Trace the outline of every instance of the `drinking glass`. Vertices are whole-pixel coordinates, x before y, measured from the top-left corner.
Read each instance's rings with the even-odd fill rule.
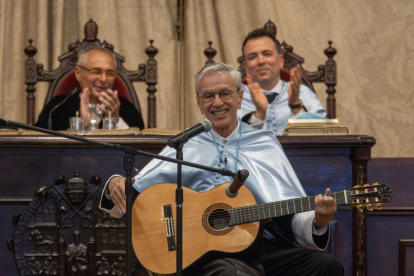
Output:
[[[88,105],[89,109],[89,130],[98,129],[99,129],[99,124],[102,119],[103,115],[103,113],[99,108],[98,110],[97,104],[90,104]]]
[[[83,133],[84,129],[84,120],[82,118],[78,117],[71,117],[70,120],[70,130],[71,130],[76,133],[79,134]]]
[[[106,129],[115,129],[116,127],[116,119],[115,117],[111,117],[111,112],[109,111],[108,117],[103,118],[103,128]]]

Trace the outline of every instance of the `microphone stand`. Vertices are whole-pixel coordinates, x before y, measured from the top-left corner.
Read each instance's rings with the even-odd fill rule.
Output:
[[[176,208],[177,222],[176,230],[176,276],[182,276],[182,240],[183,218],[182,214],[183,212],[182,206],[184,198],[183,199],[182,178],[182,166],[179,162],[177,165]],[[185,132],[180,134],[174,138],[167,141],[167,145],[170,147],[175,148],[176,152],[176,160],[183,160],[183,147],[185,143],[187,143],[190,138],[197,135],[202,131],[206,132],[210,130],[212,126],[210,121],[206,118],[194,126],[189,128]],[[203,125],[202,129],[200,129],[198,125]]]
[[[64,99],[64,100],[59,103],[50,110],[48,118],[47,128],[50,130],[52,130],[52,112],[64,103],[70,98],[77,92],[77,88],[74,88],[73,90],[68,93],[68,94]]]
[[[176,254],[176,276],[182,276],[182,213],[183,209],[182,208],[183,200],[182,177],[182,166],[179,162],[177,165],[177,176],[176,199],[176,204],[177,224],[176,239],[177,243],[176,248],[177,249]],[[176,151],[177,151],[176,156],[176,160],[183,160],[183,152],[182,150],[184,145],[189,139],[183,139],[178,146],[175,147]]]
[[[182,270],[182,208],[183,191],[181,187],[181,165],[183,165],[221,174],[221,175],[234,177],[234,173],[226,169],[218,169],[185,161],[182,160],[182,148],[184,144],[189,139],[184,139],[177,148],[177,159],[167,157],[147,152],[124,146],[101,142],[95,140],[41,128],[27,125],[22,123],[0,119],[0,125],[11,126],[40,132],[52,135],[66,138],[100,146],[124,152],[125,154],[123,158],[124,167],[126,174],[126,186],[125,190],[126,198],[126,204],[127,220],[126,224],[127,232],[126,253],[127,259],[127,276],[132,274],[131,260],[132,261],[132,211],[132,197],[133,191],[131,174],[135,163],[135,155],[142,155],[178,164],[178,179],[176,197],[177,207],[177,274],[181,276]],[[181,232],[179,237],[178,235],[178,231]],[[180,221],[180,226],[178,226],[178,221]]]

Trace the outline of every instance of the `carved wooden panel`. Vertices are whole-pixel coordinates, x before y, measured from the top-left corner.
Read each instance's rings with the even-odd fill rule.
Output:
[[[16,227],[14,239],[14,249],[17,265],[20,275],[126,275],[125,246],[126,242],[125,219],[115,219],[98,208],[101,190],[99,177],[92,177],[88,184],[76,175],[69,180],[63,177],[56,180],[55,184],[38,190],[35,197],[24,212],[19,217]],[[148,275],[146,271],[141,267],[136,258],[133,258],[133,275]]]

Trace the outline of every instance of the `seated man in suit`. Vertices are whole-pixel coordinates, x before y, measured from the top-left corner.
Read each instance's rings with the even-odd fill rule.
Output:
[[[127,99],[118,95],[118,92],[112,90],[114,81],[118,75],[116,71],[116,64],[114,55],[110,50],[96,46],[91,46],[81,51],[78,55],[78,63],[74,70],[75,76],[79,83],[81,91],[74,91],[67,95],[59,95],[54,97],[43,109],[35,126],[44,128],[48,128],[49,117],[51,120],[51,126],[53,130],[65,130],[69,128],[69,119],[76,116],[77,110],[84,121],[84,128],[87,129],[90,123],[88,104],[95,104],[101,113],[106,117],[111,111],[111,116],[117,119],[116,128],[138,127],[144,130],[144,124],[141,115],[132,103]]]
[[[315,93],[310,90],[307,86],[301,84],[301,70],[299,65],[290,71],[290,83],[285,82],[280,79],[280,71],[284,65],[284,59],[279,42],[270,34],[262,29],[258,29],[248,34],[243,43],[242,50],[245,61],[244,64],[246,71],[246,79],[247,85],[242,84],[242,88],[245,92],[242,107],[238,114],[242,121],[250,124],[254,127],[270,130],[276,135],[282,135],[282,131],[286,128],[288,119],[294,116],[306,118],[322,118],[326,117],[326,113]]]
[[[246,169],[251,173],[244,184],[252,192],[258,204],[285,200],[305,196],[305,193],[277,138],[269,131],[258,130],[240,121],[237,116],[237,110],[241,108],[243,97],[243,90],[241,90],[241,74],[230,65],[224,64],[213,64],[205,67],[195,76],[196,98],[201,114],[212,122],[211,132],[201,134],[189,140],[183,147],[184,160],[216,168],[225,168],[234,172],[241,169]],[[329,222],[336,211],[336,203],[332,197],[319,195],[315,199],[315,211],[306,212],[284,216],[272,220],[265,224],[264,236],[259,243],[258,249],[244,257],[236,258],[218,258],[206,261],[202,259],[200,263],[184,271],[186,275],[322,275],[343,275],[343,268],[333,256],[324,252],[329,240]],[[175,183],[177,179],[177,164],[154,159],[135,176],[134,189],[136,194],[157,183]],[[108,180],[101,197],[100,208],[120,218],[126,210],[125,179],[118,174]],[[207,192],[220,184],[232,181],[231,177],[189,167],[182,166],[182,182],[184,187],[201,192]],[[166,147],[161,151],[161,155],[174,158],[176,154],[175,149]],[[194,208],[185,204],[185,198],[183,208]],[[328,188],[325,193],[331,193]]]

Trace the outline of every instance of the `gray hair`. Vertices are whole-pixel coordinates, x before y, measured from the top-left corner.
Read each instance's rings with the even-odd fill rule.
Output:
[[[215,63],[213,64],[209,64],[203,67],[195,76],[195,90],[197,95],[198,95],[199,85],[202,79],[206,76],[210,74],[215,73],[218,75],[226,73],[230,75],[232,78],[236,86],[238,91],[241,89],[241,73],[237,70],[230,64],[219,63]]]
[[[116,60],[115,56],[112,51],[109,50],[109,49],[98,46],[90,46],[82,50],[78,53],[78,57],[77,66],[85,66],[87,59],[88,54],[92,51],[97,51],[99,52],[108,54],[113,60],[115,68],[116,68]]]

